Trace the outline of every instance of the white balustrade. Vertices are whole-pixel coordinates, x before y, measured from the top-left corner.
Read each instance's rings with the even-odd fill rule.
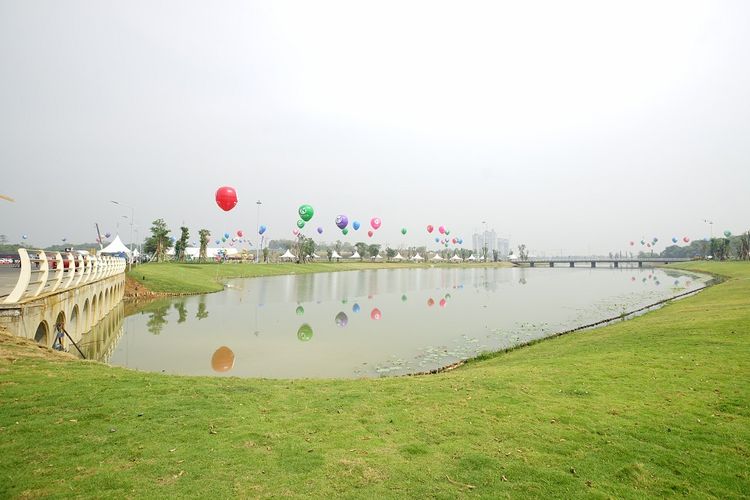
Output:
[[[70,253],[64,259],[61,253],[57,252],[53,255],[47,255],[43,250],[19,248],[18,252],[21,262],[19,277],[13,290],[1,302],[5,304],[12,304],[32,299],[44,294],[55,293],[71,289],[109,277],[124,273],[126,268],[126,259],[120,257],[77,255]]]

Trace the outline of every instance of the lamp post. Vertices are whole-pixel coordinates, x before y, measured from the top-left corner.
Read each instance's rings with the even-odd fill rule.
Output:
[[[712,221],[705,219],[704,218],[704,223],[706,223],[709,225],[710,229],[710,234],[709,247],[708,251],[712,256],[712,253],[710,249],[711,241],[712,239],[713,241],[713,229],[712,231],[713,225],[713,221]]]
[[[134,214],[134,209],[132,206],[124,204],[114,200],[110,200],[111,203],[131,209],[130,226],[130,249],[131,253],[128,265],[129,271],[132,267],[133,253],[133,236]]]
[[[487,258],[487,253],[486,238],[487,234],[486,227],[486,221],[482,221],[483,227],[483,262],[486,262]]]
[[[260,252],[262,251],[263,239],[262,235],[259,234],[259,230],[260,210],[262,203],[259,199],[256,202],[257,208],[256,231],[256,236],[259,237],[260,241],[259,245],[256,249],[256,263],[260,263]]]

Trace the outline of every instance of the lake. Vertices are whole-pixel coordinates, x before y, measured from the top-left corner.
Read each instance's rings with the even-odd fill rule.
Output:
[[[141,370],[174,374],[280,378],[348,378],[396,375],[428,371],[488,351],[496,351],[626,313],[667,298],[703,287],[710,277],[677,270],[662,269],[441,267],[437,268],[366,270],[228,280],[224,293],[161,299],[135,309],[121,306],[81,340],[90,355],[115,365]]]

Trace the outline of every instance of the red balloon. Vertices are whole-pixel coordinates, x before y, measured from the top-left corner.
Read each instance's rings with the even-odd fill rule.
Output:
[[[687,243],[691,240],[686,236],[683,238],[683,240],[686,244]]]
[[[372,230],[368,230],[368,233],[367,233],[369,237],[372,237],[374,233],[373,232]]]
[[[371,316],[370,314],[372,320],[379,320],[382,318],[382,314],[380,310],[378,308],[374,308],[371,312]]]
[[[444,298],[440,300],[439,305],[440,307],[444,308],[446,305],[446,299]]]
[[[238,200],[236,192],[234,188],[228,186],[224,186],[219,188],[216,192],[215,199],[217,204],[222,210],[227,211],[233,209],[236,205]]]
[[[241,238],[242,236],[243,238],[243,232],[242,230],[238,230],[237,232],[237,236]]]
[[[432,233],[434,229],[435,228],[431,225],[428,225],[427,227],[427,231],[428,233]]]
[[[433,298],[429,298],[427,302],[428,307],[432,307],[433,306],[435,302]]]

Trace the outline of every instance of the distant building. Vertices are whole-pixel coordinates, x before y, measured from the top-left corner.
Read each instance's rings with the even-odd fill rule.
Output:
[[[495,230],[488,230],[481,233],[474,233],[472,237],[472,247],[475,254],[481,255],[484,247],[486,247],[488,255],[491,259],[494,251],[497,251],[500,258],[507,258],[510,251],[510,240],[506,238],[498,238]]]
[[[501,258],[505,258],[509,255],[510,245],[510,240],[506,238],[497,238],[497,249]]]

